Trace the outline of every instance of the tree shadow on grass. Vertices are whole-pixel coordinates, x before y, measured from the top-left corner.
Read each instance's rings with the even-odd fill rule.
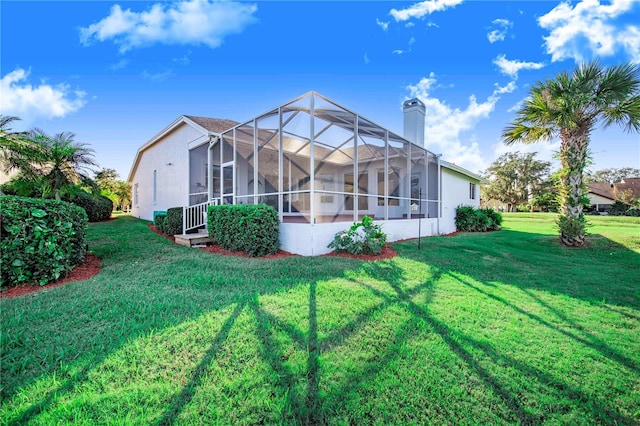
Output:
[[[179,414],[189,403],[192,399],[200,385],[202,379],[212,361],[226,340],[228,335],[236,320],[246,305],[246,301],[238,304],[231,315],[225,321],[221,329],[213,339],[209,348],[193,372],[190,381],[184,386],[179,394],[173,399],[173,403],[168,408],[158,423],[158,425],[169,425],[174,424]]]
[[[482,365],[484,361],[473,353],[479,350],[490,360],[504,369],[513,368],[523,373],[524,377],[530,378],[560,393],[564,396],[578,403],[581,408],[589,412],[594,420],[607,423],[613,421],[619,424],[634,424],[634,419],[625,416],[611,408],[603,405],[578,389],[560,381],[552,375],[538,368],[531,366],[508,355],[500,353],[488,343],[480,341],[452,328],[434,316],[424,307],[414,302],[413,297],[417,292],[403,290],[403,272],[399,267],[395,273],[389,273],[389,266],[379,262],[367,264],[363,267],[373,278],[383,275],[387,278],[395,277],[388,282],[397,294],[397,298],[392,298],[364,283],[359,283],[369,289],[388,304],[402,304],[415,317],[427,322],[432,330],[438,334],[456,356],[468,366],[481,380],[496,395],[505,403],[519,424],[533,425],[543,423],[546,418],[528,412],[514,391],[496,375]],[[557,328],[537,316],[531,318],[550,328],[600,352],[605,356],[632,369],[636,369],[635,363],[627,358],[618,354],[610,348],[602,349],[606,344],[593,336],[588,336],[595,341],[590,341]],[[371,380],[392,358],[393,351],[388,351],[384,360],[368,365],[352,379],[361,382]],[[500,301],[521,314],[532,316],[528,313],[500,298]],[[396,346],[404,344],[401,340],[395,342]],[[336,394],[342,393],[343,389],[337,389]]]
[[[0,395],[4,410],[18,394],[43,378],[52,384],[45,392],[31,391],[39,396],[26,406],[19,405],[6,422],[16,424],[28,422],[76,390],[88,380],[89,375],[111,355],[127,344],[151,333],[156,333],[234,304],[239,306],[218,335],[212,337],[211,347],[195,370],[191,381],[180,393],[164,414],[162,421],[171,424],[192,397],[206,368],[224,340],[248,294],[268,295],[287,291],[307,281],[311,270],[324,280],[341,276],[357,262],[337,258],[322,260],[299,258],[264,261],[217,257],[202,252],[164,243],[163,239],[146,241],[143,237],[129,247],[119,247],[117,236],[121,234],[133,239],[138,231],[148,232],[148,228],[129,225],[140,220],[113,221],[103,226],[114,227],[109,238],[103,237],[99,247],[107,267],[92,280],[54,289],[37,296],[3,300],[3,316],[15,318],[9,328],[3,320],[2,359],[2,387]],[[143,249],[139,246],[149,246],[153,256],[152,262],[142,263],[138,269],[132,269],[122,250]],[[166,274],[154,279],[153,263],[168,270]],[[28,320],[34,311],[41,324]],[[47,311],[57,312],[49,321],[45,317]],[[181,272],[173,274],[171,265],[177,265]],[[195,279],[181,279],[192,273]],[[35,359],[28,364],[23,361],[30,357]]]

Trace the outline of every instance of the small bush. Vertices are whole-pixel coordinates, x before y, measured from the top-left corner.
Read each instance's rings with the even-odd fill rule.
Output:
[[[500,230],[503,219],[501,214],[493,209],[491,208],[483,208],[485,209],[481,209],[486,215],[490,220],[490,223],[489,230]]]
[[[84,209],[87,214],[89,222],[96,222],[109,219],[113,210],[113,202],[107,197],[100,195],[93,195],[83,191],[80,191],[71,197],[68,201]]]
[[[166,214],[165,214],[160,213],[155,215],[154,220],[154,224],[157,230],[163,233],[167,233],[165,232],[166,226]]]
[[[501,229],[502,215],[491,208],[477,209],[471,206],[458,206],[456,210],[455,222],[457,231],[477,232],[481,232]]]
[[[587,228],[589,225],[584,215],[582,215],[577,218],[569,218],[565,216],[559,216],[556,223],[560,232],[561,241],[566,245],[571,246],[582,246],[584,243],[585,237],[587,233]]]
[[[351,254],[357,254],[376,255],[381,253],[386,243],[386,235],[382,230],[380,225],[375,225],[372,218],[368,216],[364,216],[361,222],[355,222],[348,231],[340,232],[335,235],[334,240],[327,246],[338,252],[347,252]]]
[[[165,233],[169,235],[175,235],[183,233],[183,207],[175,207],[167,209],[165,229]]]
[[[276,210],[264,204],[256,205],[228,205],[210,206],[207,214],[209,235],[227,251],[242,251],[253,257],[276,253],[280,247],[279,234],[279,220]]]
[[[12,286],[24,283],[37,283],[42,285],[63,277],[76,265],[82,262],[84,254],[87,219],[86,213],[82,208],[63,201],[27,198],[11,196],[0,196],[0,203],[3,207],[0,211],[0,267],[1,287]]]

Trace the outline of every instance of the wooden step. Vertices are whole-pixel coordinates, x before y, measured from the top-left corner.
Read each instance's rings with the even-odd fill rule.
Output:
[[[214,242],[213,240],[205,231],[191,234],[179,234],[174,236],[176,243],[182,245],[190,247],[206,245]]]

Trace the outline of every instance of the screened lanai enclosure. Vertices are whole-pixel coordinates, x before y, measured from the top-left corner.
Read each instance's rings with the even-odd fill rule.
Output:
[[[377,220],[405,220],[437,217],[439,209],[439,168],[438,157],[421,147],[314,92],[310,92],[286,104],[211,138],[210,142],[190,151],[190,205],[203,203],[244,204],[266,203],[278,211],[282,223],[300,223],[315,224],[358,221],[366,214]]]

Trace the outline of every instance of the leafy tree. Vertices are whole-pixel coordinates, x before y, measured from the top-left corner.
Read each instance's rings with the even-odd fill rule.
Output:
[[[95,176],[94,179],[97,185],[100,190],[108,190],[113,192],[116,186],[119,176],[119,175],[115,169],[104,168],[99,171],[95,172]]]
[[[523,105],[517,112],[514,121],[504,129],[502,137],[506,144],[525,143],[534,143],[559,137],[561,142],[559,156],[561,162],[559,196],[561,213],[558,222],[562,244],[570,246],[581,246],[585,243],[586,221],[583,211],[586,194],[584,171],[588,161],[590,135],[596,125],[602,124],[606,127],[613,124],[622,125],[626,131],[640,132],[640,64],[626,64],[605,68],[596,61],[576,67],[571,74],[564,72],[533,87]]]
[[[530,198],[541,195],[546,188],[551,165],[549,162],[536,160],[536,153],[524,153],[514,152],[504,154],[494,161],[484,174],[490,183],[482,186],[482,198],[486,200],[495,199],[509,205],[509,211],[514,211],[516,205],[528,203]]]
[[[588,182],[596,182],[617,183],[621,182],[625,178],[640,177],[640,169],[629,167],[625,167],[623,168],[615,168],[605,169],[599,170],[593,173],[589,173],[584,179]]]
[[[131,185],[127,182],[119,180],[116,183],[113,194],[117,197],[117,202],[115,203],[118,209],[122,211],[129,211],[131,206],[131,199],[132,189]]]
[[[119,175],[115,169],[107,168],[103,168],[103,169],[95,173],[94,181],[95,181],[101,195],[108,197],[112,200],[116,209],[125,211],[129,208],[131,200],[131,186],[130,184],[119,179]]]

